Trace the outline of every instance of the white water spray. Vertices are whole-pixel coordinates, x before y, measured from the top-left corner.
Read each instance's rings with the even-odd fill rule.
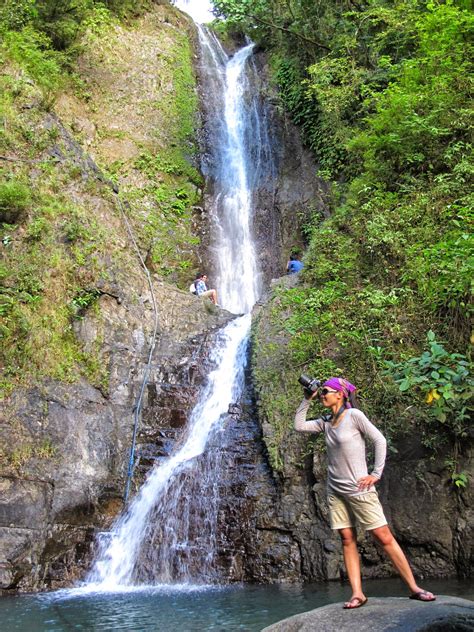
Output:
[[[232,322],[222,331],[217,342],[216,361],[218,367],[210,373],[206,387],[188,422],[189,431],[184,445],[164,463],[154,468],[139,493],[134,499],[125,515],[121,517],[115,525],[105,551],[98,559],[88,579],[105,590],[112,590],[124,585],[133,585],[135,581],[135,568],[150,514],[157,504],[165,495],[172,484],[186,468],[192,468],[194,460],[204,452],[209,434],[212,429],[227,412],[229,404],[238,395],[237,391],[242,384],[242,342],[248,331],[251,316],[247,315]],[[161,569],[157,569],[161,581],[172,581],[173,577]],[[179,521],[180,516],[173,517]]]

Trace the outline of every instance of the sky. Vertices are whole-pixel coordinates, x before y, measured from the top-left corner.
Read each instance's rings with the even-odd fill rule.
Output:
[[[177,7],[190,15],[196,22],[201,23],[209,22],[215,19],[211,12],[212,4],[209,0],[176,0],[174,3]]]

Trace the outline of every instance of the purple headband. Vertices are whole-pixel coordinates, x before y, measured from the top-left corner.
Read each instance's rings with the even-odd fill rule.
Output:
[[[344,397],[348,400],[349,394],[356,391],[356,387],[352,384],[343,378],[332,377],[324,383],[322,387],[328,387],[343,393]],[[352,407],[349,401],[347,401],[346,406],[348,409]]]

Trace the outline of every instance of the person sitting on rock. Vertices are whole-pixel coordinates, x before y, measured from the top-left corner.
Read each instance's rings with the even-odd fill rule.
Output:
[[[218,305],[217,300],[217,291],[214,289],[208,289],[206,283],[208,277],[204,274],[199,273],[196,277],[194,284],[195,286],[196,294],[201,297],[206,297],[210,299],[214,305]]]
[[[304,264],[299,260],[298,255],[292,254],[287,264],[287,273],[290,274],[294,274],[300,272],[302,268],[303,270]]]
[[[357,609],[368,601],[362,589],[359,554],[357,549],[356,522],[366,531],[370,532],[377,542],[381,545],[410,591],[410,598],[425,602],[434,601],[436,596],[418,585],[405,555],[388,526],[375,486],[381,478],[386,459],[386,440],[383,435],[358,408],[355,398],[356,387],[343,378],[333,377],[324,383],[322,389],[306,395],[296,411],[294,423],[296,432],[324,433],[327,447],[328,468],[327,491],[331,528],[338,531],[342,542],[344,562],[352,590],[352,596],[344,605],[344,609]],[[322,405],[331,410],[331,414],[315,420],[307,420],[306,416],[311,402],[316,397],[320,398]],[[374,444],[375,452],[373,470],[369,475],[366,460],[366,438]]]

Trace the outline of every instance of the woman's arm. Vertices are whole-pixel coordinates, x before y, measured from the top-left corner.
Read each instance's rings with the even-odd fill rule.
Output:
[[[364,413],[358,409],[354,409],[353,415],[359,430],[373,442],[375,451],[374,468],[370,475],[379,479],[381,478],[385,464],[386,456],[386,449],[387,443],[385,438],[381,432],[376,427],[373,423],[371,423]]]
[[[294,423],[295,430],[299,432],[316,432],[316,433],[324,431],[324,421],[321,419],[311,420],[307,420],[306,417],[311,401],[310,399],[303,399],[298,408],[295,414]]]

